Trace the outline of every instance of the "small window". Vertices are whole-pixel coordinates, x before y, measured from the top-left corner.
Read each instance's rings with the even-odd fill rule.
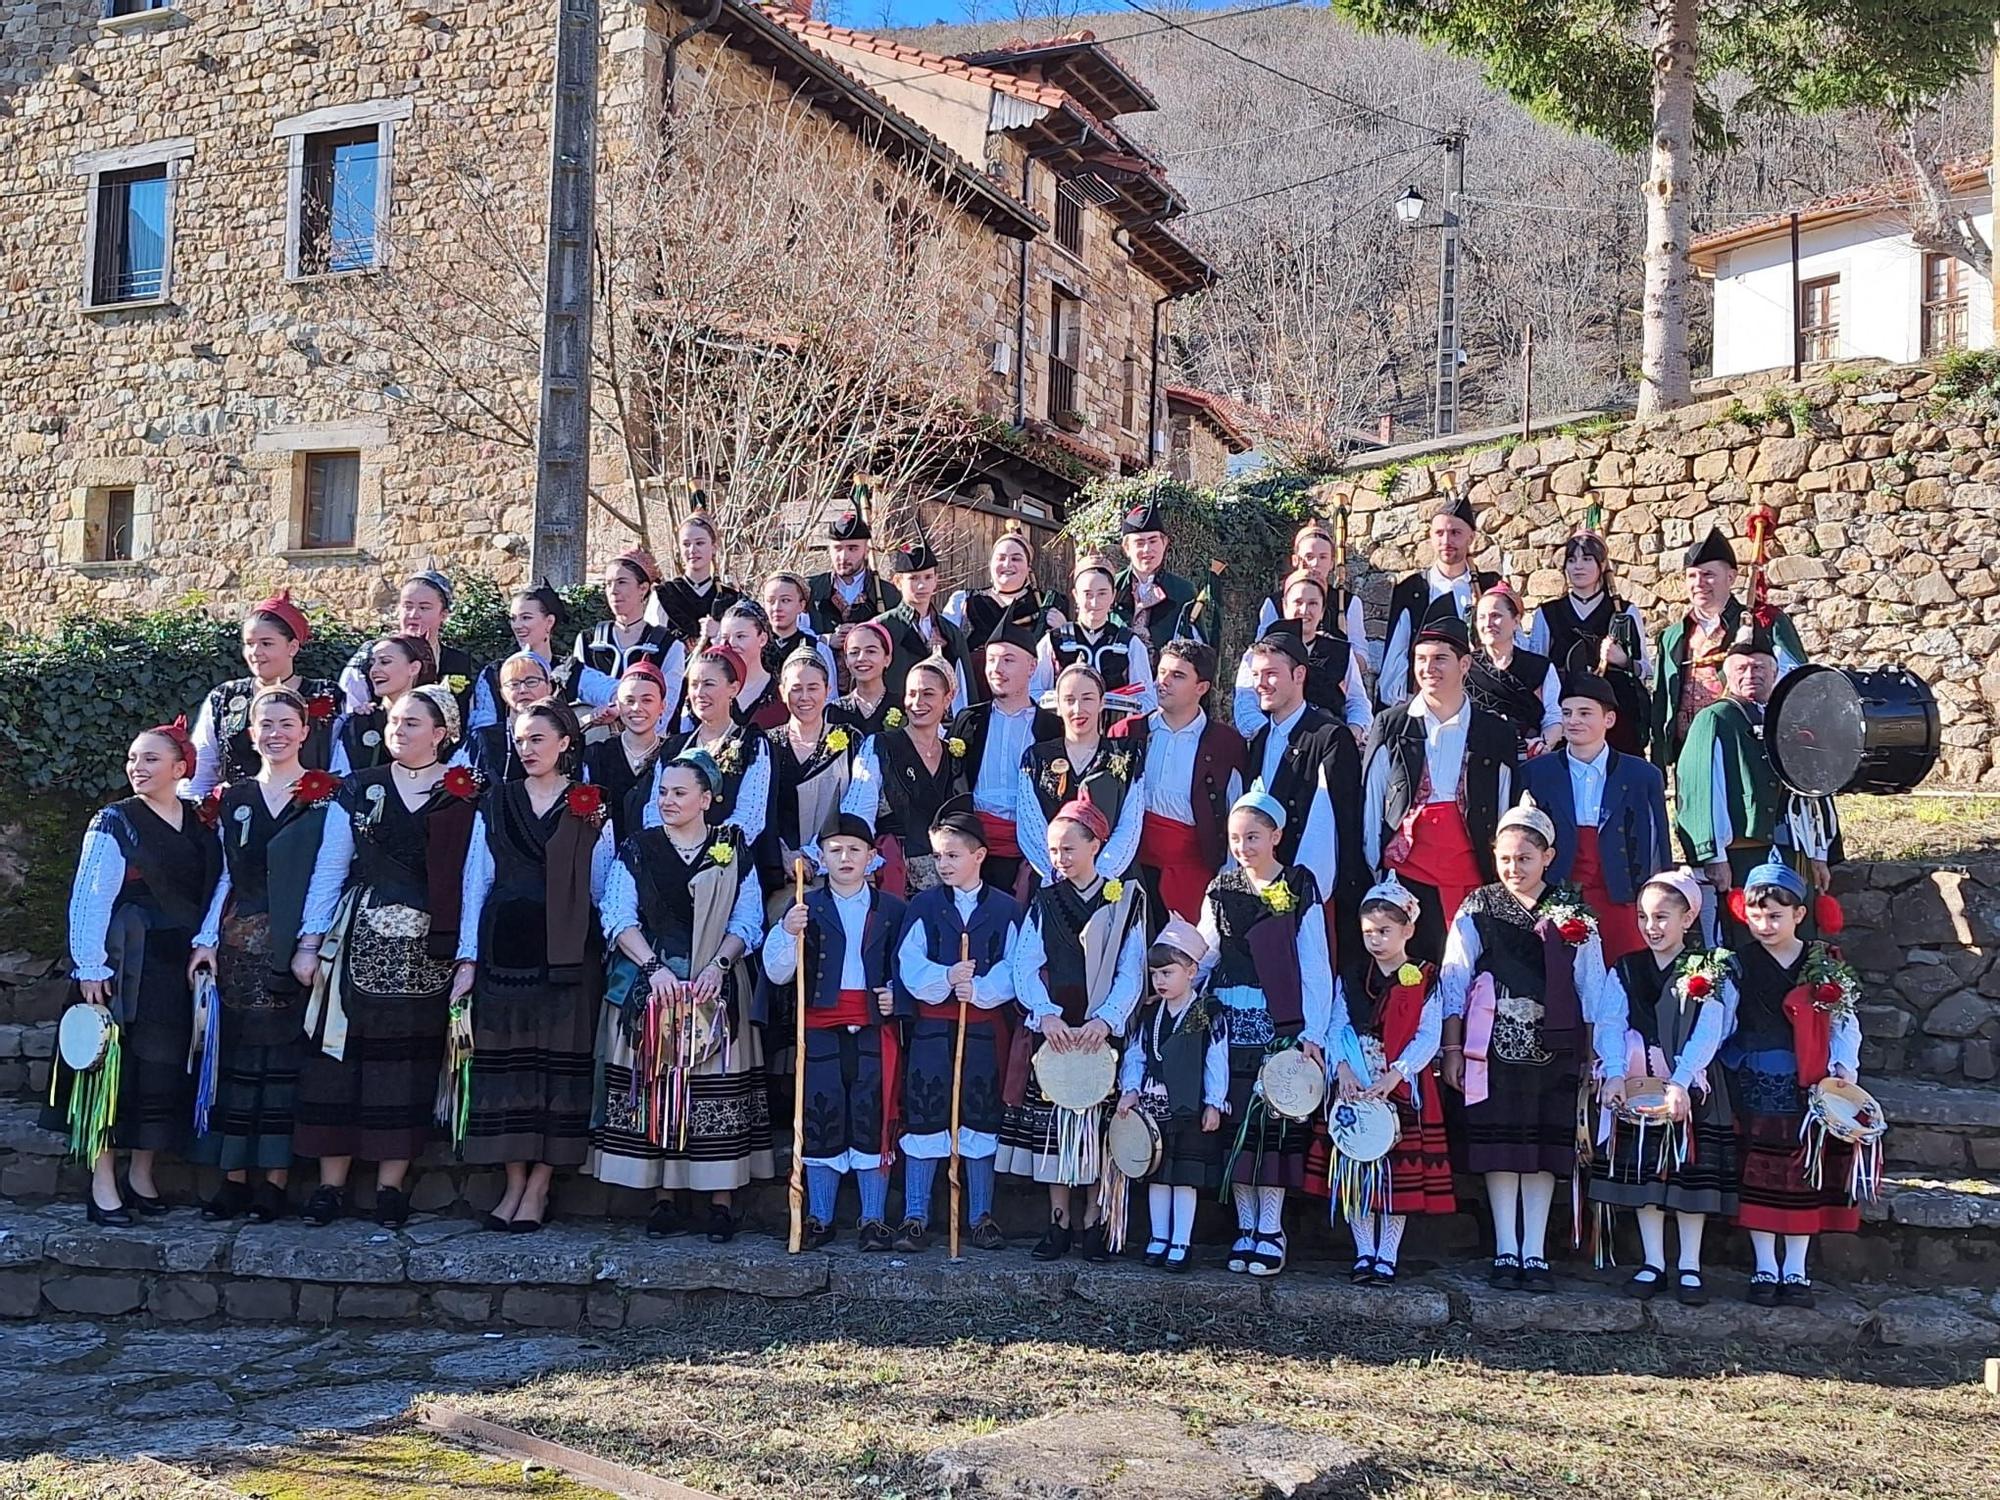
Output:
[[[346,548],[355,546],[361,456],[357,452],[302,453],[303,494],[299,530],[299,549]]]
[[[1057,245],[1070,254],[1081,258],[1083,251],[1083,199],[1066,184],[1058,183],[1056,190],[1053,229]]]
[[[175,0],[104,0],[102,15],[106,18],[140,15],[153,11],[173,8]]]
[[[1799,334],[1802,356],[1807,363],[1836,360],[1840,354],[1840,277],[1834,276],[1808,280],[1800,286]]]
[[[133,559],[133,530],[135,510],[135,490],[131,488],[114,488],[106,492],[102,561],[129,561]]]
[[[304,136],[296,232],[297,274],[307,276],[367,270],[380,264],[379,223],[386,154],[382,126],[374,126]]]
[[[1051,421],[1066,424],[1076,416],[1077,380],[1081,346],[1081,301],[1057,288],[1052,294],[1050,332],[1048,416]]]
[[[1968,337],[1968,304],[1962,264],[1954,255],[1927,252],[1923,261],[1922,352],[1926,356],[1966,346]]]
[[[165,162],[99,174],[95,189],[95,251],[88,300],[91,306],[158,300],[165,296],[169,238],[169,163]]]
[[[142,552],[137,533],[139,510],[137,489],[129,486],[103,486],[90,488],[83,493],[80,529],[64,545],[64,561],[81,564],[133,562]]]

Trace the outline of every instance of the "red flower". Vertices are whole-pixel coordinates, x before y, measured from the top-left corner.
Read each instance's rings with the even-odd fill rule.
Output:
[[[462,800],[471,800],[480,794],[480,779],[471,768],[463,766],[456,766],[448,769],[441,780],[442,787],[449,795]]]
[[[1813,987],[1812,998],[1817,1005],[1830,1006],[1837,1004],[1843,996],[1843,988],[1833,981],[1821,981]]]
[[[218,825],[220,818],[221,792],[219,787],[210,790],[202,799],[196,809],[198,817],[204,826],[213,828]]]
[[[1820,892],[1815,900],[1815,913],[1817,925],[1822,936],[1832,937],[1844,931],[1844,914],[1837,898],[1829,892]]]
[[[1741,887],[1734,887],[1728,893],[1726,903],[1729,913],[1738,924],[1747,924],[1747,905],[1745,893]]]
[[[1688,978],[1686,986],[1687,994],[1692,998],[1704,998],[1712,994],[1714,989],[1713,983],[1706,975],[1694,974]]]
[[[586,783],[577,783],[570,786],[566,795],[566,806],[570,814],[581,819],[594,819],[601,813],[603,800],[602,791],[597,785]]]
[[[321,723],[330,721],[336,713],[337,703],[333,694],[329,692],[322,692],[308,701],[308,715],[314,723]]]
[[[329,800],[339,791],[341,779],[326,770],[307,770],[295,784],[292,795],[294,800],[304,805],[317,806]]]
[[[1559,935],[1567,942],[1573,945],[1581,945],[1589,935],[1588,925],[1581,918],[1571,918],[1562,922],[1558,928]]]

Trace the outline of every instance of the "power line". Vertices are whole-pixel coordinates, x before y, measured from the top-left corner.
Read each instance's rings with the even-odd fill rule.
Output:
[[[1311,187],[1392,159],[1430,149],[1431,143],[1402,147],[1363,161],[1346,165],[1327,172],[1251,194],[1219,204],[1209,205],[1178,216],[1177,222],[1236,207],[1307,187]]]
[[[1206,13],[1197,19],[1184,23],[1167,20],[1162,24],[1099,39],[1106,44],[1114,44],[1171,30],[1191,30],[1195,27],[1211,25],[1227,20],[1255,15],[1281,9],[1296,8],[1302,0],[1271,0],[1271,2],[1232,10]]]

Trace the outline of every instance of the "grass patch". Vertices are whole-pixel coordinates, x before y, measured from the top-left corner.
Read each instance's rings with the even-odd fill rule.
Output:
[[[1845,852],[1848,860],[1938,860],[2000,851],[2000,797],[1913,794],[1902,796],[1843,796],[1837,799]]]

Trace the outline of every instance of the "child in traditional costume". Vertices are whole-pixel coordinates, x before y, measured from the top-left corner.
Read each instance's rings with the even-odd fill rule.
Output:
[[[619,732],[587,744],[582,763],[583,780],[603,789],[617,846],[641,828],[654,768],[666,742],[659,729],[667,708],[667,681],[652,663],[641,659],[625,670],[612,701]]]
[[[126,775],[133,794],[97,812],[84,836],[68,910],[69,950],[75,984],[69,1004],[104,1005],[118,1028],[115,1053],[80,1077],[58,1062],[43,1127],[69,1136],[72,1156],[92,1168],[92,1183],[86,1204],[89,1223],[129,1228],[133,1209],[150,1216],[167,1212],[152,1175],[157,1151],[180,1149],[187,1140],[195,1088],[186,1066],[191,1032],[190,951],[220,875],[220,844],[193,804],[178,797],[175,787],[194,771],[196,755],[183,720],[140,733],[127,752]],[[130,1150],[130,1175],[121,1193],[113,1147]]]
[[[1119,1115],[1139,1109],[1153,1118],[1161,1136],[1160,1164],[1147,1180],[1150,1233],[1145,1263],[1177,1273],[1188,1271],[1198,1193],[1213,1193],[1221,1184],[1222,1123],[1229,1096],[1229,1049],[1227,1024],[1220,1009],[1205,998],[1196,972],[1209,947],[1194,925],[1176,918],[1167,922],[1146,955],[1153,1000],[1141,1013],[1121,1062]]]
[[[1653,875],[1639,891],[1639,929],[1646,947],[1617,960],[1610,969],[1598,1025],[1597,1053],[1604,1062],[1599,1148],[1595,1155],[1590,1197],[1600,1206],[1600,1234],[1609,1233],[1608,1214],[1620,1206],[1635,1209],[1645,1259],[1626,1287],[1629,1295],[1649,1301],[1664,1285],[1666,1213],[1675,1212],[1680,1245],[1675,1293],[1682,1304],[1701,1305],[1707,1298],[1701,1274],[1701,1248],[1707,1216],[1737,1212],[1737,1145],[1730,1101],[1714,1059],[1734,1028],[1738,1003],[1732,955],[1699,947],[1704,887],[1685,869]],[[1668,1120],[1637,1123],[1617,1115],[1631,1087],[1648,1079],[1664,1081]]]
[[[384,764],[390,758],[386,745],[386,726],[393,702],[413,688],[436,681],[435,661],[429,642],[418,636],[387,636],[370,646],[367,677],[373,700],[364,708],[346,710],[334,721],[329,769],[341,778]]]
[[[299,1076],[307,1045],[302,1031],[308,991],[298,974],[310,977],[316,965],[311,948],[302,945],[303,913],[329,807],[341,784],[336,776],[303,768],[298,757],[312,730],[306,702],[282,688],[259,691],[248,712],[250,732],[263,764],[258,776],[219,788],[216,811],[225,862],[202,929],[195,937],[190,972],[205,970],[214,977],[216,1010],[209,1019],[201,1077],[190,1160],[223,1169],[224,1183],[203,1210],[205,1218],[230,1221],[246,1213],[264,1223],[285,1215]],[[253,1187],[248,1178],[254,1170],[264,1175]]]
[[[1322,1070],[1330,1023],[1333,984],[1317,881],[1304,865],[1285,866],[1277,855],[1287,815],[1278,800],[1256,787],[1236,802],[1227,822],[1232,866],[1210,883],[1198,928],[1208,947],[1201,970],[1229,1025],[1229,1109],[1234,1135],[1227,1165],[1239,1230],[1227,1263],[1229,1270],[1268,1278],[1282,1271],[1288,1250],[1281,1218],[1286,1190],[1303,1187],[1310,1128],[1267,1107],[1259,1087],[1259,1074],[1268,1055],[1297,1045]]]
[[[817,841],[817,857],[827,883],[790,907],[764,940],[763,967],[770,992],[791,992],[802,961],[805,969],[804,1154],[808,1206],[802,1243],[808,1250],[832,1242],[841,1177],[853,1174],[860,1196],[859,1248],[868,1252],[888,1251],[894,1238],[886,1223],[889,1177],[900,1092],[900,1033],[891,968],[906,909],[901,898],[871,888],[867,876],[876,855],[869,825],[854,815],[835,812]]]
[[[1750,871],[1743,885],[1743,921],[1754,942],[1739,955],[1737,1027],[1721,1052],[1742,1151],[1738,1223],[1749,1232],[1757,1264],[1747,1292],[1753,1304],[1811,1307],[1815,1299],[1806,1264],[1813,1235],[1828,1232],[1853,1232],[1858,1226],[1851,1147],[1826,1140],[1822,1148],[1806,1125],[1808,1091],[1828,1077],[1855,1082],[1861,1034],[1854,1009],[1860,985],[1853,970],[1828,945],[1799,937],[1811,900],[1804,879],[1775,850],[1768,861]]]
[[[863,818],[874,830],[877,850],[883,861],[877,885],[888,892],[905,898],[939,883],[927,833],[940,807],[965,791],[965,742],[946,738],[942,727],[959,680],[955,667],[938,656],[917,661],[907,672],[903,697],[905,724],[867,739],[859,752],[841,809]]]
[[[605,939],[617,949],[596,1037],[598,1092],[592,1122],[589,1172],[610,1185],[660,1191],[647,1229],[654,1237],[686,1232],[674,1195],[684,1190],[710,1195],[707,1239],[724,1244],[735,1236],[734,1192],[775,1172],[762,1042],[743,959],[762,941],[763,899],[747,847],[736,827],[709,823],[722,776],[704,752],[690,749],[659,768],[656,824],[629,837],[608,870],[602,908]]]
[[[1141,882],[1104,878],[1097,863],[1110,831],[1106,816],[1084,791],[1064,805],[1048,825],[1044,841],[1053,877],[1031,899],[1013,956],[1015,990],[1035,1039],[1031,1047],[1017,1042],[1008,1078],[1010,1107],[1000,1134],[997,1169],[1049,1185],[1050,1227],[1032,1252],[1037,1260],[1061,1259],[1075,1243],[1079,1189],[1082,1197],[1082,1248],[1088,1260],[1110,1259],[1094,1189],[1100,1175],[1101,1109],[1080,1111],[1052,1105],[1030,1063],[1043,1047],[1059,1053],[1097,1051],[1124,1034],[1144,982],[1147,904]]]
[[[583,1165],[590,1142],[592,1047],[604,964],[595,913],[614,854],[601,790],[572,780],[583,748],[582,730],[566,703],[549,697],[518,713],[511,727],[525,779],[489,787],[474,824],[464,869],[458,968],[451,990],[454,1046],[467,1055],[452,1103],[460,1156],[470,1163],[505,1166],[506,1191],[484,1221],[489,1230],[538,1231],[547,1219],[554,1170]]]
[[[1605,976],[1595,921],[1574,888],[1546,886],[1555,840],[1554,824],[1530,799],[1512,808],[1500,818],[1493,853],[1500,880],[1468,895],[1450,929],[1440,976],[1444,1001],[1445,1082],[1463,1090],[1466,1167],[1485,1178],[1497,1239],[1489,1280],[1495,1286],[1545,1293],[1555,1286],[1546,1256],[1547,1225],[1558,1179],[1574,1176],[1579,1161],[1580,1080],[1591,1075],[1591,1025],[1598,1015]]]
[[[203,700],[190,738],[197,756],[184,792],[198,802],[223,781],[255,777],[261,765],[250,732],[248,713],[252,699],[264,688],[281,687],[295,691],[308,705],[310,732],[299,758],[307,769],[324,769],[329,763],[333,722],[340,704],[340,684],[325,679],[302,677],[297,670],[297,656],[312,638],[310,624],[284,591],[252,605],[241,627],[242,657],[251,674],[219,684]]]
[[[1396,1281],[1399,1250],[1409,1215],[1442,1215],[1457,1212],[1438,1078],[1431,1065],[1440,1044],[1443,1016],[1435,966],[1412,962],[1408,952],[1420,907],[1417,898],[1392,875],[1366,892],[1358,911],[1365,960],[1347,969],[1334,993],[1331,1029],[1336,1108],[1362,1099],[1387,1100],[1396,1110],[1401,1133],[1383,1164],[1387,1173],[1358,1170],[1358,1164],[1334,1163],[1340,1203],[1356,1245],[1351,1279],[1356,1284],[1389,1285]]]
[[[1043,884],[1054,878],[1049,855],[1048,828],[1061,808],[1084,794],[1107,821],[1108,835],[1096,858],[1097,873],[1114,879],[1125,875],[1137,850],[1146,809],[1141,759],[1130,744],[1103,734],[1104,683],[1094,668],[1078,663],[1062,670],[1054,688],[1055,715],[1062,723],[1061,736],[1039,739],[1021,760],[1017,795],[1018,837],[1023,856]]]
[[[985,837],[982,821],[964,796],[943,806],[931,824],[930,842],[940,884],[912,898],[897,953],[896,991],[914,1010],[906,1056],[900,1147],[905,1159],[905,1218],[893,1242],[898,1251],[925,1249],[937,1166],[952,1155],[954,1055],[959,1045],[961,1004],[967,1008],[958,1114],[958,1148],[966,1192],[971,1244],[984,1249],[1003,1249],[1006,1240],[992,1214],[997,1139],[1004,1117],[1002,1065],[1009,1052],[1006,1007],[1015,997],[1013,962],[1019,908],[1010,893],[984,883]]]

